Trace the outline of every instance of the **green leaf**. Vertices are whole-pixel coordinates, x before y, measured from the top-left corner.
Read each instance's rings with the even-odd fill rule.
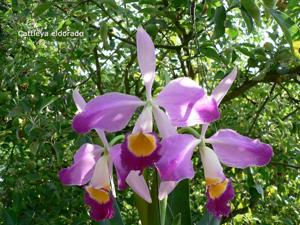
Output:
[[[33,11],[34,15],[37,17],[41,15],[50,8],[51,4],[50,2],[46,3],[42,3],[37,6]]]
[[[102,24],[101,22],[100,29],[100,35],[103,42],[103,45],[104,49],[108,50],[109,48],[110,50],[110,47],[108,43],[108,27],[107,23],[103,22]]]
[[[62,145],[58,142],[57,142],[51,146],[54,148],[56,156],[58,166],[59,164],[60,166],[62,161],[63,155]]]
[[[37,155],[36,154],[39,148],[39,142],[35,141],[31,143],[29,147],[33,155]]]
[[[246,10],[242,7],[241,6],[241,10],[240,8],[242,16],[246,24],[247,28],[248,34],[252,33],[254,27],[253,20],[252,18]]]
[[[215,24],[213,37],[216,39],[222,37],[224,35],[225,31],[225,25],[224,25],[226,18],[226,11],[224,7],[225,6],[221,6],[217,8],[214,17],[214,22]]]
[[[293,45],[293,41],[300,37],[300,31],[298,27],[290,17],[284,13],[280,11],[275,10],[268,8],[267,9],[268,11],[271,15],[276,21],[281,28],[284,34],[285,38],[289,44],[291,48],[292,52],[294,52]]]
[[[221,220],[213,216],[210,212],[206,211],[204,215],[202,217],[198,224],[199,225],[219,225],[221,222]]]
[[[106,220],[98,222],[97,224],[102,225],[124,225],[123,221],[121,217],[120,211],[116,200],[114,198],[114,204],[115,214],[113,218],[109,220]]]
[[[241,3],[242,5],[249,14],[254,20],[257,26],[260,26],[261,24],[260,10],[259,9],[254,0],[241,0]]]
[[[134,193],[134,197],[135,205],[138,211],[139,217],[141,221],[142,225],[148,225],[148,203],[143,199],[141,197]]]
[[[2,219],[5,220],[6,224],[9,225],[13,225],[17,224],[16,221],[15,215],[12,213],[10,213],[10,211],[6,209],[3,209],[1,214],[3,214],[2,217],[3,215]]]
[[[108,6],[110,6],[115,9],[118,8],[118,7],[117,3],[113,0],[102,0],[102,3],[104,3]]]
[[[186,6],[187,5],[189,1],[187,0],[174,0],[172,1],[171,1],[175,8],[181,7],[182,6]]]
[[[110,221],[109,220],[106,220],[98,222],[99,225],[111,225]]]
[[[240,45],[235,45],[234,47],[239,51],[245,55],[251,57],[253,57],[253,52],[248,50],[248,48],[244,47],[243,47]]]
[[[156,0],[140,0],[139,3],[142,4],[148,4],[152,5],[156,4]]]
[[[190,209],[189,190],[189,180],[187,179],[180,182],[175,189],[169,196],[168,201],[170,211],[171,209],[172,215],[176,215],[181,214],[181,224],[184,225],[191,225],[191,214]],[[177,219],[175,218],[177,217],[173,218],[173,222]]]
[[[115,213],[114,217],[110,220],[110,224],[113,225],[124,225],[120,212],[120,210],[117,203],[116,199],[114,199],[114,205]]]
[[[215,49],[214,48],[210,48],[209,47],[201,49],[201,53],[205,55],[207,57],[217,61],[220,61],[220,59],[219,55]]]
[[[263,0],[263,2],[266,7],[273,8],[275,7],[277,0]]]
[[[181,225],[181,214],[179,214],[181,213],[177,214],[173,221],[172,225]]]
[[[227,28],[229,29],[226,29],[226,33],[228,34],[230,38],[234,40],[238,37],[238,33],[239,33],[238,29],[231,28]]]
[[[44,109],[48,106],[54,102],[59,99],[59,96],[51,96],[49,97],[48,97],[44,99],[43,100],[41,105],[38,111],[41,113],[43,109]]]

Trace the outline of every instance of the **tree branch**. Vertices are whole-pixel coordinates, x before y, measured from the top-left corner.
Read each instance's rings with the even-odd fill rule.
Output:
[[[300,75],[300,65],[296,67],[291,68],[285,73],[279,73],[278,71],[272,70],[266,73],[263,72],[259,75],[251,80],[246,81],[240,86],[229,93],[224,97],[223,102],[227,102],[241,95],[259,83],[277,83],[279,84],[284,82],[289,81],[295,78],[299,75]]]
[[[101,67],[99,62],[99,58],[97,50],[97,48],[96,46],[93,50],[94,58],[95,58],[96,72],[96,82],[97,88],[100,94],[102,95],[103,93],[102,82],[101,71]]]
[[[259,108],[257,112],[249,129],[248,134],[248,136],[251,132],[261,112],[262,112],[270,98],[271,98],[272,95],[274,90],[275,90],[276,83],[274,83],[268,95],[265,100],[262,104],[260,108]]]

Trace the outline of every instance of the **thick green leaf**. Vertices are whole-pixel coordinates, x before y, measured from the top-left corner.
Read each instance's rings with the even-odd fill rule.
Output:
[[[46,3],[42,3],[37,6],[33,11],[34,15],[37,17],[41,15],[50,8],[50,7],[52,3],[48,2]]]
[[[173,0],[172,3],[174,6],[175,7],[186,6],[187,5],[189,1],[187,0]]]
[[[207,48],[202,48],[201,51],[201,53],[205,55],[207,57],[214,60],[219,61],[220,61],[220,59],[219,55],[215,49],[213,48],[205,47]]]
[[[153,180],[151,188],[151,194],[152,202],[149,206],[148,211],[148,222],[150,217],[151,222],[152,223],[148,225],[164,225],[162,224],[161,223],[161,217],[160,202],[158,199],[158,190],[159,180],[157,172],[155,171],[153,174]]]
[[[284,13],[280,11],[275,10],[268,8],[268,11],[276,21],[281,28],[284,34],[285,38],[289,44],[291,48],[292,52],[293,50],[293,41],[300,37],[300,31],[297,25],[289,16]]]
[[[248,34],[252,33],[254,27],[253,20],[252,18],[246,10],[242,7],[241,8],[241,13],[244,20],[246,24],[247,28]]]
[[[214,22],[215,24],[213,37],[217,39],[223,36],[225,32],[225,23],[224,25],[226,18],[226,11],[223,5],[219,7],[216,10],[214,17]]]
[[[173,221],[172,225],[181,225],[181,214],[179,214],[181,213],[177,214]]]
[[[277,0],[263,0],[263,2],[265,6],[270,8],[274,8],[274,7],[276,4]]]
[[[191,214],[190,210],[189,189],[189,180],[187,179],[180,182],[175,189],[169,196],[168,201],[169,206],[170,214],[174,216],[175,215],[181,214],[181,224],[184,225],[191,225]],[[176,221],[176,217],[173,217],[173,223],[175,219]]]
[[[100,35],[103,42],[103,46],[105,50],[106,48],[106,50],[110,48],[108,41],[108,27],[107,23],[103,22],[102,24],[101,22],[100,29]]]
[[[114,198],[114,204],[115,214],[113,218],[112,219],[98,222],[99,225],[124,225],[123,221],[121,217],[120,211],[116,200]]]
[[[204,215],[202,217],[198,224],[199,225],[219,225],[221,222],[221,220],[213,216],[210,212],[206,211]]]
[[[134,197],[135,205],[138,211],[139,217],[141,221],[142,225],[148,225],[148,203],[146,201],[136,194],[134,194]]]
[[[260,10],[259,9],[254,0],[241,0],[241,3],[242,5],[249,14],[254,20],[257,26],[260,26],[261,24]]]
[[[44,109],[50,105],[54,102],[59,99],[59,96],[49,96],[51,97],[47,97],[44,99],[43,100],[41,104],[41,106],[40,106],[38,111],[41,113],[43,110]]]
[[[114,205],[115,213],[114,217],[110,220],[110,224],[113,225],[124,225],[120,212],[120,210],[118,206],[117,202],[114,198]]]

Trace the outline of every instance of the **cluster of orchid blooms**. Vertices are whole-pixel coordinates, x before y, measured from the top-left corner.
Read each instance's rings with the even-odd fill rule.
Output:
[[[93,144],[85,144],[75,153],[73,165],[60,171],[59,175],[61,182],[65,185],[86,185],[84,199],[91,209],[90,216],[95,220],[111,219],[114,215],[114,206],[113,202],[116,195],[114,190],[113,175],[113,166],[117,171],[119,189],[123,190],[129,185],[135,193],[151,204],[151,197],[146,180],[143,175],[144,169],[151,167],[156,169],[160,177],[160,183],[158,199],[163,200],[176,186],[182,179],[193,179],[194,173],[192,158],[195,149],[199,149],[206,182],[207,209],[217,217],[228,216],[230,209],[229,201],[235,198],[231,180],[224,175],[220,162],[229,167],[244,168],[252,166],[263,166],[269,163],[273,155],[273,151],[270,145],[249,138],[229,129],[222,129],[209,138],[204,137],[209,124],[220,117],[218,106],[237,76],[237,69],[235,69],[221,81],[209,96],[195,81],[185,77],[173,80],[153,99],[152,94],[152,87],[155,77],[155,47],[150,37],[142,28],[138,28],[136,38],[138,62],[146,90],[146,101],[142,101],[138,97],[120,93],[112,92],[97,97],[86,103],[77,90],[72,93],[78,112],[74,118],[72,126],[75,131],[81,134],[87,133],[94,129],[98,134],[103,144],[103,147]],[[123,143],[110,146],[105,136],[105,132],[117,132],[125,128],[138,107],[144,107],[131,133],[127,134]],[[187,127],[202,124],[200,139],[188,134],[177,134],[177,127]],[[153,124],[154,120],[159,134],[153,132]],[[207,147],[206,143],[210,144],[213,149]]]

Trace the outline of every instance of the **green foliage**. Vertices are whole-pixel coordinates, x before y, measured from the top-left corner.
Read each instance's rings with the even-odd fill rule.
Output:
[[[299,1],[251,1],[245,0],[209,1],[131,1],[48,1],[14,0],[0,2],[0,193],[0,224],[97,224],[89,219],[88,208],[83,204],[83,188],[62,186],[57,176],[59,170],[70,165],[77,149],[85,142],[100,143],[96,134],[78,135],[71,129],[71,122],[76,110],[72,97],[72,90],[78,86],[82,95],[88,100],[101,93],[117,91],[142,97],[144,91],[137,63],[134,35],[138,26],[143,26],[151,35],[157,48],[157,74],[153,92],[155,96],[167,82],[175,78],[188,76],[206,88],[209,93],[226,74],[236,65],[239,70],[238,78],[221,105],[222,119],[209,126],[208,137],[220,128],[232,128],[243,134],[271,144],[274,148],[274,158],[267,167],[244,170],[225,168],[226,175],[232,178],[236,196],[231,204],[232,214],[227,218],[222,219],[221,224],[298,224],[300,220],[299,200],[300,116],[300,63],[293,53],[293,43],[300,40],[299,30],[300,22],[299,18],[300,8]],[[200,160],[195,156],[194,161],[196,174],[195,179],[189,182],[190,199],[183,197],[179,203],[177,196],[187,195],[188,181],[183,181],[169,197],[166,216],[175,225],[197,224],[206,218],[214,224],[214,219],[205,213],[205,185]],[[137,203],[130,189],[124,192],[117,192],[117,199],[124,224],[138,225]],[[108,134],[108,140],[119,144],[133,126],[132,121],[127,129],[116,134]],[[62,31],[83,32],[83,36],[62,36],[50,34]],[[103,224],[121,224],[119,215],[114,219]],[[196,134],[200,127],[196,127],[192,130],[181,132]],[[38,34],[31,31],[45,32]]]

